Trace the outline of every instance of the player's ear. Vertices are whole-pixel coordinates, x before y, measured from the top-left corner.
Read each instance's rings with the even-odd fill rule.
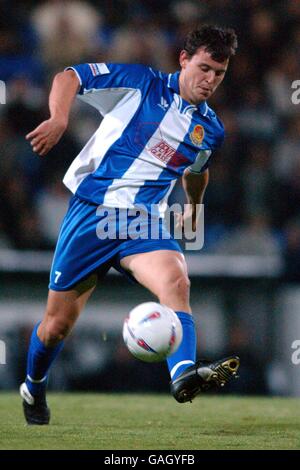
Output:
[[[190,59],[190,57],[186,50],[182,50],[180,53],[179,58],[179,63],[182,69],[184,69],[185,68],[187,64]]]

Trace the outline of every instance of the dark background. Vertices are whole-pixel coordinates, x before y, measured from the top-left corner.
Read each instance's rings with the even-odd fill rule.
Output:
[[[15,388],[24,372],[24,360],[28,337],[33,323],[40,318],[47,293],[47,270],[40,266],[40,254],[54,248],[59,228],[70,195],[61,182],[64,172],[99,124],[100,116],[91,108],[78,102],[74,104],[68,130],[59,144],[44,159],[34,155],[24,136],[48,115],[48,95],[53,75],[67,66],[82,62],[139,62],[170,73],[178,69],[178,57],[186,33],[198,25],[209,23],[233,27],[238,35],[239,49],[232,60],[223,84],[209,103],[225,123],[226,139],[222,149],[215,154],[210,169],[210,182],[205,199],[205,244],[201,252],[191,254],[201,270],[192,276],[192,303],[200,329],[199,354],[212,356],[239,351],[245,363],[245,378],[228,390],[249,393],[298,393],[291,389],[285,359],[289,365],[292,339],[300,338],[299,323],[286,337],[283,330],[291,310],[280,300],[291,287],[296,296],[300,275],[300,104],[292,104],[292,83],[300,78],[300,3],[292,0],[161,1],[106,0],[102,1],[0,1],[0,78],[6,84],[6,104],[0,104],[0,265],[1,281],[0,338],[6,340],[11,368],[0,366],[0,388]],[[168,379],[164,365],[149,366],[132,360],[125,350],[120,333],[122,312],[140,302],[150,299],[150,295],[140,288],[126,285],[126,281],[112,276],[94,296],[86,327],[79,325],[57,365],[52,387],[99,389],[135,389],[166,390]],[[279,268],[262,276],[258,273],[250,279],[243,275],[208,274],[203,273],[204,255],[221,256],[254,256],[263,261],[265,256],[277,260]],[[90,375],[82,373],[88,369],[79,357],[84,337],[87,348],[83,356],[95,357],[94,368],[91,360]],[[179,181],[169,202],[185,201]],[[31,258],[31,269],[18,267],[19,260]],[[107,341],[99,340],[100,331],[109,332]],[[88,323],[95,320],[97,328],[92,331]],[[22,256],[27,253],[30,258],[16,258],[16,252]],[[104,358],[101,367],[96,359]],[[103,309],[103,292],[107,302]]]

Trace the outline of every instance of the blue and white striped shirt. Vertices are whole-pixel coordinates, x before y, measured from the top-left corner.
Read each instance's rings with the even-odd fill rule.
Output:
[[[203,172],[208,166],[212,152],[222,144],[224,137],[224,127],[212,109],[204,102],[196,106],[184,101],[179,94],[179,72],[172,74],[166,74],[142,65],[130,65],[97,63],[76,65],[68,68],[75,70],[80,83],[79,98],[98,109],[103,116],[100,126],[70,166],[64,178],[65,185],[81,199],[109,207],[132,208],[154,204],[158,205],[160,214],[164,213],[168,198],[177,180],[188,166],[197,173]]]

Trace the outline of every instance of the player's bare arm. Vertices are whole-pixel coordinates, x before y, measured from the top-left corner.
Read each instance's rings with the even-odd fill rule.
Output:
[[[192,219],[192,230],[196,232],[197,223],[200,212],[199,209],[199,205],[202,203],[205,191],[209,181],[209,171],[208,169],[202,173],[198,174],[192,172],[187,168],[184,173],[182,179],[182,184],[186,195],[187,201],[185,205],[185,210],[183,215],[178,218],[177,223],[183,227],[184,223],[187,219]]]
[[[42,156],[46,155],[58,142],[67,128],[70,110],[74,99],[79,88],[79,81],[76,73],[72,70],[68,70],[55,75],[49,97],[49,102],[50,118],[44,121],[30,133],[26,135],[26,139],[30,141],[33,151]]]

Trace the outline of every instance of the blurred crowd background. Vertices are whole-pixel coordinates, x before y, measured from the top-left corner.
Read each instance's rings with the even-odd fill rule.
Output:
[[[242,379],[228,391],[300,394],[300,383],[290,358],[292,341],[299,337],[299,320],[300,292],[288,290],[290,282],[300,282],[300,105],[292,102],[293,82],[300,79],[300,2],[293,0],[206,0],[78,0],[18,1],[0,0],[0,79],[6,83],[6,104],[0,104],[0,248],[11,248],[22,251],[26,269],[10,273],[10,263],[6,265],[0,277],[2,288],[0,292],[1,338],[6,341],[10,367],[0,367],[0,388],[17,387],[24,374],[27,343],[32,326],[42,315],[48,280],[39,273],[26,275],[31,250],[53,250],[60,224],[67,207],[70,195],[61,182],[64,173],[79,151],[99,125],[101,118],[96,110],[77,100],[73,107],[68,130],[57,146],[43,159],[33,153],[24,136],[49,115],[48,96],[53,76],[67,66],[82,62],[127,62],[143,63],[166,72],[178,70],[178,56],[187,32],[205,22],[235,28],[239,42],[237,54],[232,60],[223,84],[209,103],[223,120],[227,136],[221,150],[214,155],[210,169],[211,176],[205,199],[205,244],[200,253],[250,255],[279,257],[284,267],[281,279],[289,282],[276,285],[278,272],[268,280],[230,279],[204,277],[193,278],[192,294],[200,335],[200,350],[212,358],[238,351],[243,363]],[[148,300],[142,288],[126,285],[120,280],[109,278],[96,295],[86,320],[71,338],[53,377],[53,383],[66,388],[99,387],[105,388],[148,386],[153,390],[167,389],[168,376],[161,365],[146,365],[131,361],[122,341],[120,329],[124,315],[134,304]],[[179,180],[169,203],[185,201]]]
[[[198,1],[194,0],[110,0],[94,1],[80,0],[16,1],[0,0],[0,79],[5,82],[7,89],[7,105],[0,105],[0,246],[21,249],[51,249],[55,244],[60,223],[70,196],[61,183],[62,176],[73,159],[99,124],[100,116],[95,110],[78,102],[74,105],[68,130],[59,144],[43,159],[34,154],[23,136],[48,116],[47,98],[53,75],[68,65],[83,62],[131,62],[147,64],[167,72],[178,70],[178,55],[187,32],[200,24],[209,23],[233,27],[238,34],[239,46],[237,55],[233,58],[224,82],[210,103],[223,120],[227,137],[222,150],[216,153],[211,168],[211,180],[205,197],[206,252],[240,254],[282,254],[288,266],[287,272],[290,280],[299,280],[300,273],[300,106],[292,103],[292,82],[300,78],[300,2],[289,0]],[[184,199],[179,181],[170,202]]]

